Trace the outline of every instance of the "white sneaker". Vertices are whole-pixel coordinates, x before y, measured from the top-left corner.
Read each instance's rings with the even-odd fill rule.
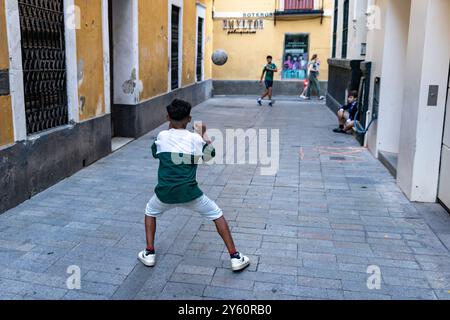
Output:
[[[326,98],[323,96],[322,96],[318,99],[323,100]]]
[[[233,271],[240,271],[244,269],[250,265],[250,259],[246,256],[245,256],[240,253],[239,254],[239,258],[232,258],[231,261],[231,267]]]
[[[143,250],[138,254],[138,258],[145,266],[152,267],[156,264],[156,254],[150,254],[146,255],[146,250]]]

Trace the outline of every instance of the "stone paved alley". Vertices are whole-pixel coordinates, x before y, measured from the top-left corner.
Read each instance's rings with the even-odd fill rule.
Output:
[[[228,165],[202,166],[197,173],[202,189],[224,209],[240,250],[251,257],[253,263],[247,271],[237,274],[230,272],[228,255],[212,223],[202,220],[197,214],[179,209],[169,212],[159,221],[157,237],[158,265],[150,270],[137,261],[136,254],[145,247],[143,220],[145,204],[151,196],[155,185],[158,162],[151,157],[150,145],[152,140],[165,125],[0,216],[0,299],[311,299],[450,299],[450,216],[437,204],[415,204],[408,201],[386,169],[365,149],[360,148],[353,137],[331,133],[335,123],[335,117],[324,104],[299,102],[292,99],[280,99],[273,109],[257,107],[252,97],[230,98],[219,97],[210,100],[193,109],[194,118],[206,122],[210,128],[280,128],[280,170],[276,176],[261,176],[258,165]],[[80,266],[81,274],[81,290],[69,290],[66,285],[68,266]],[[382,281],[380,290],[368,290],[368,267],[373,265],[380,267]]]

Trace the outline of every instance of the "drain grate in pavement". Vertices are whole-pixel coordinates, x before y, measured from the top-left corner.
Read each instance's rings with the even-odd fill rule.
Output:
[[[347,159],[344,157],[330,157],[330,160],[333,161],[344,161]]]

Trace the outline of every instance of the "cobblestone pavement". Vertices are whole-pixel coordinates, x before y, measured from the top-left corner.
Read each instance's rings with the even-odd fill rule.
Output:
[[[211,128],[280,128],[280,170],[276,176],[261,176],[259,165],[229,165],[201,166],[198,175],[203,190],[223,208],[239,248],[253,259],[251,268],[237,275],[230,271],[228,255],[212,223],[202,220],[197,214],[179,209],[169,212],[159,220],[157,237],[158,265],[151,270],[139,264],[135,256],[144,246],[143,212],[146,203],[151,196],[156,182],[157,161],[151,158],[150,143],[165,125],[0,216],[0,299],[381,299],[450,299],[450,216],[437,204],[414,204],[407,200],[385,168],[366,150],[359,147],[353,137],[332,133],[336,119],[324,104],[299,102],[288,99],[278,101],[274,109],[256,107],[253,98],[213,98],[194,109],[194,119],[205,121]],[[81,290],[68,290],[66,283],[68,277],[67,268],[73,264],[81,268]],[[373,265],[380,267],[382,279],[380,290],[369,290],[367,268]]]

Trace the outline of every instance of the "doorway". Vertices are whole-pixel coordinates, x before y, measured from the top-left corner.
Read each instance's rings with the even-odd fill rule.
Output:
[[[133,54],[134,42],[130,38],[130,34],[133,32],[134,14],[133,0],[108,0],[108,16],[109,38],[110,66],[110,84],[111,106],[111,122],[112,152],[116,151],[134,140],[134,138],[120,136],[121,128],[123,119],[122,118],[121,108],[125,105],[130,105],[134,103],[133,99],[133,95],[125,93],[122,89],[122,83],[130,78],[129,71],[134,69],[136,59]]]
[[[443,140],[441,161],[440,180],[439,186],[438,197],[439,201],[450,211],[450,98],[449,94],[450,90],[450,66],[449,68],[449,75],[447,89],[447,96],[445,118],[444,131]]]

